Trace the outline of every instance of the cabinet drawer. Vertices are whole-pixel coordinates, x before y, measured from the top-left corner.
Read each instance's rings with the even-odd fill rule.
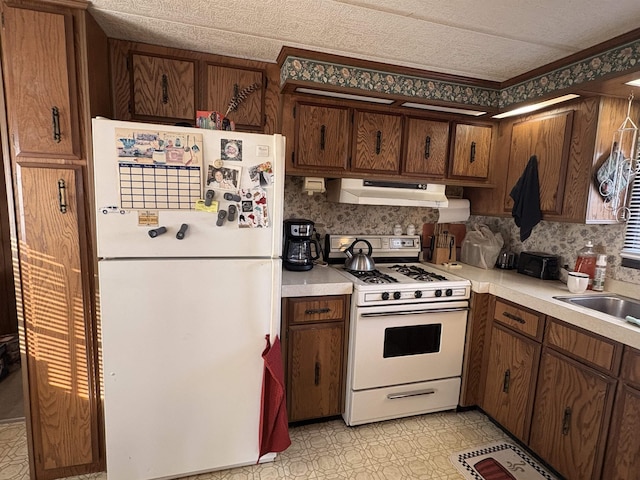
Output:
[[[630,347],[625,347],[622,362],[620,377],[623,381],[631,383],[640,388],[640,351],[637,350]]]
[[[617,342],[569,325],[556,319],[549,319],[545,336],[545,343],[582,362],[617,376],[623,346]]]
[[[344,319],[345,315],[345,297],[341,296],[325,296],[321,297],[298,299],[289,299],[289,323],[294,324],[333,320],[339,321]]]
[[[495,305],[494,316],[495,320],[509,327],[533,338],[542,339],[542,335],[544,324],[544,318],[543,314],[537,313],[509,303],[501,300],[497,300]]]

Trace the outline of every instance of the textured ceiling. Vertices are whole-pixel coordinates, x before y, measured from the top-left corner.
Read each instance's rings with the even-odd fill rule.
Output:
[[[93,0],[89,9],[109,37],[264,61],[275,62],[282,45],[487,80],[504,81],[637,28],[640,24],[640,0],[619,0],[607,2],[600,0],[532,0],[528,2],[487,0],[252,0]]]

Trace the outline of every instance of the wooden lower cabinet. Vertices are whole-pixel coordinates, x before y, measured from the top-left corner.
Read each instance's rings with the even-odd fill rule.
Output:
[[[489,346],[489,361],[487,370],[484,397],[482,405],[485,412],[492,417],[519,439],[526,443],[528,439],[532,407],[535,389],[535,385],[541,348],[540,344],[508,330],[495,323],[492,328],[491,339]]]
[[[290,422],[340,415],[343,411],[344,395],[347,319],[349,302],[349,295],[334,296],[283,298],[283,313],[282,332],[288,414]]]
[[[640,390],[625,384],[621,383],[618,389],[610,433],[602,479],[635,480],[640,477],[640,441],[637,436],[640,431]]]
[[[546,347],[542,355],[532,421],[529,447],[539,455],[568,480],[577,480],[600,479],[614,395],[616,380]]]
[[[82,167],[28,164],[19,166],[17,172],[19,194],[17,199],[20,261],[22,299],[23,303],[30,414],[29,425],[33,448],[33,467],[32,478],[45,479],[64,477],[99,470],[101,466],[101,448],[99,396],[95,346],[88,270],[85,214],[82,201]]]

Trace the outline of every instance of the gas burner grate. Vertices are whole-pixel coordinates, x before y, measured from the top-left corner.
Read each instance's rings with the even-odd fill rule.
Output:
[[[394,265],[389,268],[412,279],[418,281],[426,282],[441,281],[445,281],[448,279],[441,275],[430,272],[420,267],[415,266],[399,265]]]
[[[349,273],[366,283],[375,284],[379,284],[394,283],[398,282],[398,280],[377,270],[370,271],[359,272],[355,271],[349,271]]]

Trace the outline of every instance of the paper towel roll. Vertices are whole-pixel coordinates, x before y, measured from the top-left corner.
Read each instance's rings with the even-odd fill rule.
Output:
[[[470,213],[470,202],[466,199],[448,199],[448,207],[439,209],[439,217],[437,223],[442,223],[463,222],[469,219]]]

